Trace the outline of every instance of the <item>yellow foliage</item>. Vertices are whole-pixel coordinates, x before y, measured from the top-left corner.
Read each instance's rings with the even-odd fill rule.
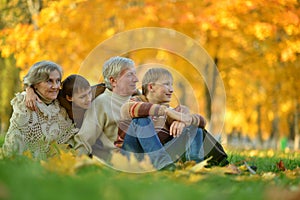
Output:
[[[272,180],[276,177],[276,174],[272,172],[265,172],[267,173],[263,173],[261,177],[262,177],[262,179],[267,181]]]
[[[155,169],[152,164],[150,159],[149,156],[145,155],[143,160],[142,161],[138,161],[134,155],[135,154],[130,154],[130,156],[129,158],[126,156],[118,152],[115,152],[112,156],[111,161],[112,167],[118,170],[126,172],[136,173],[140,173],[154,171]]]
[[[48,170],[59,174],[66,175],[74,175],[78,169],[82,167],[87,166],[93,165],[101,167],[103,166],[102,162],[99,159],[95,158],[92,159],[85,155],[79,156],[77,156],[76,152],[73,150],[68,148],[67,145],[61,144],[63,145],[55,145],[55,147],[53,143],[52,148],[52,156],[45,160],[41,160],[41,165],[45,167]]]
[[[34,62],[47,59],[57,62],[63,67],[65,76],[78,72],[81,64],[89,53],[99,44],[117,33],[137,28],[150,27],[160,27],[173,29],[193,38],[206,49],[214,61],[218,61],[217,66],[222,75],[226,92],[226,109],[231,112],[230,117],[226,119],[226,127],[234,127],[238,121],[243,131],[253,135],[257,134],[258,126],[253,116],[258,116],[255,109],[258,104],[264,104],[262,113],[278,110],[280,118],[284,120],[293,112],[293,107],[286,107],[282,113],[280,108],[287,102],[293,102],[297,94],[297,85],[300,85],[297,76],[299,69],[299,55],[300,49],[299,8],[297,0],[283,1],[284,0],[265,1],[255,0],[251,1],[237,0],[233,2],[223,1],[156,1],[152,0],[136,1],[75,0],[63,0],[59,1],[45,1],[43,9],[33,18],[38,22],[36,30],[32,24],[18,23],[14,26],[8,26],[1,30],[1,44],[0,49],[2,57],[7,57],[13,54],[16,59],[16,65],[22,69],[21,74],[22,76]],[[197,106],[203,109],[206,105],[204,92],[205,86],[190,68],[190,64],[182,58],[158,51],[153,53],[132,51],[124,53],[142,64],[151,61],[155,62],[159,61],[166,66],[170,66],[182,74],[194,88],[197,99]],[[262,117],[262,132],[269,133],[272,125],[267,118]],[[112,49],[123,45],[132,46],[137,38],[133,38],[122,42],[105,52],[113,52]],[[192,47],[186,46],[185,50],[191,56],[202,59],[202,56],[194,52]],[[219,100],[218,92],[221,88],[214,88],[215,94],[208,94]],[[272,99],[279,99],[277,108],[272,108]],[[284,134],[289,131],[287,126],[282,126]],[[274,90],[274,85],[287,85]],[[11,12],[4,20],[15,16]],[[152,37],[146,33],[140,37],[148,38]],[[100,69],[103,63],[101,59],[97,65]],[[237,120],[235,117],[234,112],[240,113]],[[210,124],[219,124],[214,121]],[[13,6],[17,6],[15,1]]]

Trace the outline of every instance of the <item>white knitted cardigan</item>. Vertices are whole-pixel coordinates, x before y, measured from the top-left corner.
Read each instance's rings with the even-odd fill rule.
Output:
[[[4,155],[9,156],[16,154],[21,154],[29,149],[34,157],[44,158],[48,156],[50,144],[54,142],[61,143],[67,143],[68,141],[72,141],[71,137],[79,131],[74,126],[69,118],[65,109],[60,106],[58,101],[56,100],[49,105],[42,103],[37,103],[38,110],[37,112],[29,110],[25,105],[25,92],[16,94],[15,98],[10,102],[13,107],[13,113],[10,120],[10,126],[6,135],[5,140],[3,145]]]

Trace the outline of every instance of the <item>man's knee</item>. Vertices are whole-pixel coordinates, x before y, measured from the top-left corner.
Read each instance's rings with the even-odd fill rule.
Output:
[[[145,127],[143,126],[147,126],[151,123],[152,123],[151,119],[147,117],[143,118],[134,118],[132,121],[133,123],[137,125],[141,126]]]

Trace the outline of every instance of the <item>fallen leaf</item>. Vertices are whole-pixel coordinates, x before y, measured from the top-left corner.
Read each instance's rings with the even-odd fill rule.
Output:
[[[207,158],[206,160],[204,160],[201,162],[190,168],[189,171],[196,173],[199,173],[205,171],[205,166],[209,165],[208,164],[208,162],[211,158],[212,160],[212,157]]]
[[[277,169],[281,171],[285,171],[286,169],[282,160],[281,160],[277,163],[276,164]]]
[[[252,175],[252,174],[248,176],[236,176],[235,180],[240,181],[250,181],[248,180],[256,181],[260,181],[261,180],[261,176],[257,175],[258,174]]]
[[[189,176],[191,174],[190,171],[184,170],[176,170],[174,173],[175,177]]]
[[[226,174],[237,175],[241,173],[241,172],[238,167],[232,164],[229,164],[228,166],[223,169],[225,169],[224,173]]]
[[[287,178],[291,179],[295,179],[299,176],[297,176],[297,172],[292,170],[285,170],[283,173],[285,174]]]
[[[262,174],[262,179],[266,180],[270,180],[276,177],[276,174],[272,172],[267,172]]]
[[[192,160],[193,161],[188,161],[184,162],[184,163],[182,167],[183,169],[188,170],[189,170],[196,165],[196,162]]]
[[[111,161],[112,166],[118,170],[122,170],[120,171],[135,173],[148,172],[156,170],[153,166],[150,159],[147,155],[145,155],[143,160],[139,161],[138,161],[134,155],[135,154],[130,154],[130,156],[129,158],[126,156],[118,152],[114,152],[112,156]]]

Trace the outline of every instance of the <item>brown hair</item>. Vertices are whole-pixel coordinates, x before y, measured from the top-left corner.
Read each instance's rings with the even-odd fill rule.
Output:
[[[62,82],[61,94],[64,98],[65,97],[68,95],[70,97],[74,96],[73,95],[73,93],[75,93],[82,89],[86,89],[90,88],[90,84],[87,79],[80,75],[76,75],[74,74],[69,76]]]

